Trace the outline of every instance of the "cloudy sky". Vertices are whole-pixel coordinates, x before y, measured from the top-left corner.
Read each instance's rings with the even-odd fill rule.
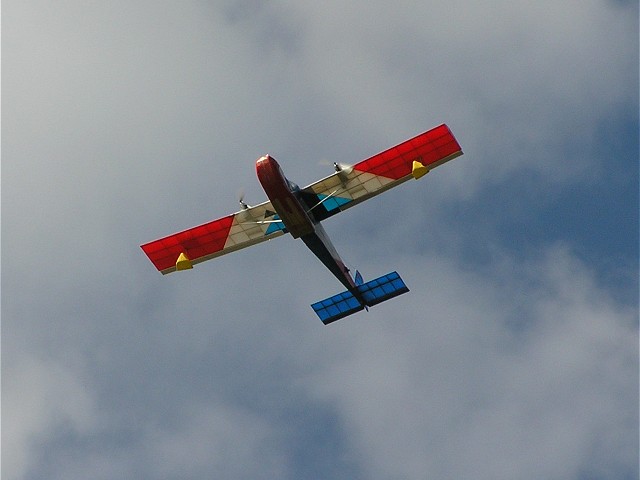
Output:
[[[5,0],[2,11],[2,479],[414,479],[437,478],[514,479],[636,479],[638,471],[638,3],[624,0],[460,1],[456,0],[312,2],[242,0],[65,2]],[[248,204],[266,199],[255,176],[254,160],[267,152],[279,160],[289,178],[303,186],[331,172],[325,161],[356,162],[441,123],[449,124],[466,154],[429,174],[324,222],[346,263],[369,279],[398,269],[412,292],[325,328],[308,305],[340,291],[342,287],[301,243],[285,237],[196,266],[194,270],[162,277],[138,245],[238,210],[237,191],[244,189]]]

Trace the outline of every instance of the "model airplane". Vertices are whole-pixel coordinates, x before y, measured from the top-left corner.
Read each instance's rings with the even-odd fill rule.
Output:
[[[335,173],[304,188],[299,187],[287,179],[275,159],[268,155],[259,158],[256,163],[257,176],[269,200],[252,207],[240,200],[241,210],[225,217],[146,244],[141,247],[159,271],[165,274],[180,270],[191,269],[195,264],[289,233],[295,238],[300,238],[342,284],[348,290],[311,305],[313,309],[325,325],[409,291],[400,276],[394,272],[365,283],[358,271],[352,278],[321,224],[323,220],[412,178],[418,179],[434,168],[462,154],[460,146],[446,125],[441,125],[352,166],[346,166],[334,163]]]

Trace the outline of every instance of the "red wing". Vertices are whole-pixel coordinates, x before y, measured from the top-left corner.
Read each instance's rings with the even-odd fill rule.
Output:
[[[233,215],[228,216],[166,237],[146,244],[141,247],[159,271],[175,268],[176,262],[181,253],[185,253],[191,261],[203,256],[217,252],[223,249],[233,220]]]
[[[427,169],[432,169],[461,154],[461,147],[447,126],[443,124],[391,148],[354,165],[354,170],[365,172],[397,180],[412,174],[413,160],[421,162]]]
[[[270,201],[248,208],[227,216],[204,224],[151,242],[140,246],[158,270],[165,274],[177,270],[177,262],[182,253],[186,261],[187,268],[194,264],[252,245],[277,237],[285,233],[284,225],[278,221]]]
[[[447,126],[441,125],[356,164],[352,167],[346,167],[339,171],[304,188],[301,192],[308,197],[308,204],[315,204],[314,213],[316,219],[322,220],[340,212],[402,183],[412,178],[419,178],[430,170],[462,154],[460,146]]]

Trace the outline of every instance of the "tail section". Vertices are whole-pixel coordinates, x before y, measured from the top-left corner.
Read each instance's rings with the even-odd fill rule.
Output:
[[[367,307],[373,306],[409,291],[403,280],[400,277],[395,271],[371,281],[356,286],[357,291],[365,302],[365,305],[357,299],[352,292],[348,291],[343,292],[311,305],[311,306],[322,322],[326,325],[362,310]]]

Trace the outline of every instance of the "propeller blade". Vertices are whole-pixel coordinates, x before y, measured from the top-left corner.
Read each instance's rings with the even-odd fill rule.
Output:
[[[244,202],[245,192],[243,188],[241,188],[238,192],[238,201],[243,209],[245,209],[245,210],[249,208],[249,205]]]
[[[319,163],[322,165],[332,165],[333,167],[336,172],[343,172],[347,174],[351,173],[353,169],[353,165],[342,163],[336,162],[332,162],[325,160],[324,160]]]

